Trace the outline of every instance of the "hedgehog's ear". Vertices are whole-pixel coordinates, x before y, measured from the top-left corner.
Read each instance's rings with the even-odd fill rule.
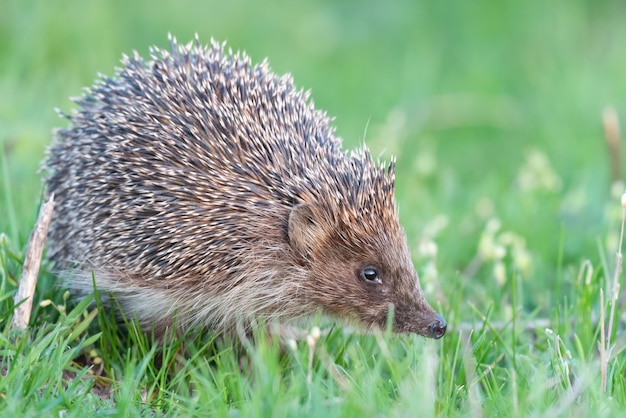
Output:
[[[288,222],[288,235],[290,245],[303,256],[307,258],[315,244],[323,241],[325,233],[322,222],[313,205],[309,204],[298,204],[291,209]]]

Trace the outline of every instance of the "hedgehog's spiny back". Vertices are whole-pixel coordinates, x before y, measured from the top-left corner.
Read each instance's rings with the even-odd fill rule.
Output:
[[[171,51],[152,49],[152,61],[145,62],[137,54],[126,58],[114,78],[103,78],[78,101],[80,108],[68,115],[73,127],[60,131],[46,163],[52,173],[47,187],[58,196],[57,220],[52,225],[50,254],[63,265],[69,261],[83,262],[85,253],[92,263],[120,267],[120,254],[128,254],[127,265],[131,264],[144,274],[160,276],[186,272],[192,275],[205,273],[217,263],[236,265],[242,241],[256,239],[259,224],[268,229],[268,218],[280,219],[293,204],[316,201],[338,210],[332,211],[348,225],[377,227],[382,215],[395,216],[393,201],[393,167],[377,168],[366,150],[345,156],[326,115],[307,101],[308,94],[296,90],[290,77],[273,75],[266,63],[252,67],[248,56],[224,52],[223,46],[213,42],[211,48],[201,47],[198,43],[181,46],[172,39]],[[197,254],[189,251],[188,240],[191,233],[204,244]],[[266,232],[278,239],[285,225],[277,225]],[[106,251],[102,250],[101,241],[106,241]],[[224,259],[216,259],[215,254],[223,254]],[[189,256],[196,257],[191,266]]]

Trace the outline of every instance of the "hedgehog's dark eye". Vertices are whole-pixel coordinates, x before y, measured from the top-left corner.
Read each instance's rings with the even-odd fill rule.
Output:
[[[360,274],[362,279],[369,283],[378,284],[382,284],[382,279],[381,277],[375,269],[371,268],[366,268],[362,270],[361,274]]]

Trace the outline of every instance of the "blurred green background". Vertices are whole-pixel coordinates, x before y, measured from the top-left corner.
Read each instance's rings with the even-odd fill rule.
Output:
[[[38,169],[53,128],[67,124],[54,113],[56,106],[66,112],[74,106],[68,97],[81,95],[82,88],[91,85],[99,72],[111,76],[123,53],[135,50],[147,56],[150,44],[166,48],[168,31],[184,42],[198,33],[202,41],[225,40],[235,50],[246,50],[256,63],[267,57],[276,73],[292,72],[297,85],[311,90],[317,107],[328,111],[347,149],[365,143],[382,158],[398,155],[397,200],[419,272],[432,300],[446,307],[462,298],[482,307],[506,298],[505,283],[516,276],[526,308],[547,312],[569,281],[574,280],[581,261],[588,258],[598,265],[602,251],[614,254],[614,239],[619,202],[612,197],[609,159],[600,114],[610,104],[623,116],[626,111],[626,2],[620,1],[388,1],[171,1],[60,1],[2,0],[0,7],[0,140],[2,144],[0,227],[21,250],[37,214],[41,193]]]

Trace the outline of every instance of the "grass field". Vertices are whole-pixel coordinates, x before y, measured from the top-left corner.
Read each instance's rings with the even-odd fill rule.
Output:
[[[626,114],[626,3],[619,1],[397,1],[231,2],[163,2],[3,0],[0,15],[0,416],[464,416],[621,416],[626,408],[625,322],[620,298],[611,330],[607,366],[602,368],[601,324],[608,324],[622,209],[622,151],[608,151],[602,116],[608,107],[624,122]],[[276,73],[292,72],[298,86],[310,88],[317,107],[328,111],[347,149],[366,143],[376,156],[398,155],[396,200],[427,298],[449,320],[448,334],[439,342],[412,336],[356,335],[323,320],[311,322],[324,332],[283,352],[260,332],[243,359],[232,346],[205,333],[159,348],[142,332],[121,332],[107,312],[68,300],[43,263],[30,330],[20,332],[10,327],[26,243],[41,204],[40,163],[54,127],[66,126],[53,109],[71,110],[70,96],[76,96],[101,73],[111,76],[123,53],[147,53],[150,45],[166,46],[168,31],[184,42],[197,33],[205,43],[213,37],[248,52],[256,63],[267,57]]]

